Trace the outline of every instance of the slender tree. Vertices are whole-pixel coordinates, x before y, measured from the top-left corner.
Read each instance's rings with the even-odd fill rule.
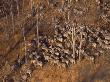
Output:
[[[4,5],[3,3],[3,10],[4,8],[3,13],[5,15],[6,25],[8,25],[8,18],[6,10],[6,7]],[[3,28],[5,28],[5,31],[4,32],[6,40],[10,39],[9,38],[8,35],[8,31],[7,26]]]
[[[19,18],[20,13],[19,6],[19,0],[16,0],[17,8],[17,15]]]
[[[13,7],[13,0],[11,3],[10,12],[12,23],[13,34],[14,34],[15,30],[14,18]]]
[[[24,11],[24,0],[22,0],[22,14]]]
[[[82,43],[82,29],[80,27],[80,41],[79,50],[80,48],[79,53],[79,61],[81,61],[81,55]]]
[[[25,58],[25,62],[27,62],[26,53],[27,48],[26,45],[26,38],[25,33],[25,29],[24,26],[22,30],[23,34],[24,46]]]
[[[76,36],[75,31],[76,26],[72,25],[72,43],[73,55],[72,56],[75,60],[75,34]]]
[[[73,23],[71,28],[72,30],[72,49],[73,53],[72,56],[74,59],[74,64],[75,62],[75,34],[76,36],[75,31],[76,26],[73,25]],[[71,22],[70,17],[70,10],[69,9],[71,5],[71,0],[68,0],[68,23],[70,23]]]
[[[37,35],[37,51],[39,48],[39,15],[38,10],[39,8],[37,4],[37,12],[36,19],[37,17],[37,22],[36,27],[37,33],[36,37]]]
[[[34,1],[32,0],[30,0],[31,11],[32,10],[34,3],[33,5]]]

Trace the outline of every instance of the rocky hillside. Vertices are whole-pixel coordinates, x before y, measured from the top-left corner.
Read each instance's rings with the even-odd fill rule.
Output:
[[[110,74],[110,53],[109,55],[110,47],[110,0],[0,0],[0,57],[1,61],[0,62],[0,82],[110,82],[109,76]]]

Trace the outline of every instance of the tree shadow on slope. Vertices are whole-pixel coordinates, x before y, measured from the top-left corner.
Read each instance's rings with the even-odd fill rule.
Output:
[[[88,65],[86,66],[80,70],[79,69],[79,73],[78,76],[79,74],[77,82],[94,82],[99,81],[104,82],[108,82],[110,74],[110,66],[106,65],[101,65],[97,67],[94,67],[97,69],[93,70],[94,66],[93,65],[91,69],[91,66]]]

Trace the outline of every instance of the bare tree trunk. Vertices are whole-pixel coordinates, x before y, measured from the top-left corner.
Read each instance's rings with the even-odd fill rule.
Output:
[[[61,6],[63,9],[64,4],[64,0],[61,0],[61,4],[62,2]]]
[[[22,15],[24,11],[23,7],[24,9],[24,0],[22,2]]]
[[[39,52],[39,20],[38,16],[39,18],[38,9],[37,7],[37,24],[36,28],[37,32],[37,49]],[[37,6],[38,8],[38,5]]]
[[[23,35],[24,45],[25,51],[24,49],[25,55],[25,62],[27,62],[26,53],[27,48],[26,45],[26,38],[25,33],[25,29],[23,27]]]
[[[6,25],[8,25],[8,17],[6,12],[5,11],[6,9],[4,5],[3,6],[4,9],[3,12],[5,15]],[[4,35],[5,33],[5,39],[8,40],[9,40],[9,37],[7,31],[8,33],[8,31],[7,27],[3,27],[5,28]]]
[[[72,56],[75,60],[75,26],[73,26],[72,29],[72,44],[73,54]]]
[[[79,50],[80,48],[79,53],[79,61],[81,61],[81,55],[82,43],[82,31],[80,31],[80,43]]]
[[[17,15],[19,18],[20,13],[19,6],[19,0],[16,0],[17,6]]]
[[[67,10],[68,12],[67,11],[68,16],[68,22],[70,22],[70,13],[69,9]],[[68,8],[70,7],[70,0],[68,0]]]
[[[30,1],[31,11],[33,7],[33,0],[30,0]]]
[[[6,26],[5,29],[6,40],[9,40],[9,33],[8,35],[9,28],[8,30]],[[6,13],[6,25],[8,25],[8,17]]]
[[[13,8],[12,2],[11,4],[10,11],[12,23],[13,35],[15,30],[14,19]]]
[[[55,31],[54,32],[56,31],[56,27],[57,25],[56,25],[56,22],[54,22],[54,18],[52,18],[52,24],[53,24],[54,28]],[[55,36],[53,38],[54,44],[56,41],[55,41]],[[55,52],[54,49],[52,48],[53,51],[54,51],[53,54],[55,54]],[[53,45],[55,49],[55,45]],[[55,18],[55,20],[57,19]],[[55,34],[54,34],[55,35]]]
[[[73,52],[72,56],[74,59],[74,64],[75,62],[75,27],[76,26],[72,25],[72,46]],[[71,20],[70,19],[70,10],[68,9],[68,24]],[[71,2],[71,0],[68,0],[68,7],[69,9]]]

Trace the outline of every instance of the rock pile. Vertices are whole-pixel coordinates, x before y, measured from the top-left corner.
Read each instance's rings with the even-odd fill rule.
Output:
[[[62,67],[67,67],[71,65],[71,64],[75,64],[78,61],[82,61],[80,60],[85,59],[90,60],[95,63],[96,59],[102,54],[104,49],[110,49],[110,35],[108,30],[106,30],[99,28],[96,29],[96,28],[85,26],[80,26],[74,27],[66,25],[63,27],[59,26],[61,25],[56,25],[55,27],[55,31],[54,36],[40,35],[39,34],[39,44],[37,43],[38,41],[35,39],[31,41],[31,46],[32,48],[27,50],[23,59],[17,59],[15,65],[11,66],[14,68],[12,69],[16,69],[16,67],[18,67],[30,60],[32,64],[34,64],[36,66],[41,66],[41,67],[48,62],[50,62],[52,64]],[[39,45],[39,48],[35,48],[38,46]],[[75,35],[75,36],[72,35],[76,34]],[[74,34],[72,33],[75,32]],[[73,30],[75,31],[72,31]]]
[[[95,59],[101,55],[102,53],[103,55],[103,49],[110,49],[110,39],[109,32],[107,30],[92,28],[94,27],[80,26],[75,28],[75,35],[74,39],[75,41],[75,45],[73,45],[72,32],[72,27],[70,26],[61,27],[60,25],[56,25],[55,28],[55,33],[53,37],[51,36],[47,36],[45,35],[39,36],[39,49],[33,51],[29,50],[28,58],[32,59],[34,60],[32,60],[35,65],[43,66],[45,63],[49,62],[55,65],[66,67],[67,67],[72,64],[77,62],[77,60],[81,60],[85,58],[91,60],[93,62],[95,62]],[[33,39],[34,45],[32,46],[35,46],[37,44],[35,39],[34,41]],[[75,48],[75,51],[73,51],[73,48]]]

